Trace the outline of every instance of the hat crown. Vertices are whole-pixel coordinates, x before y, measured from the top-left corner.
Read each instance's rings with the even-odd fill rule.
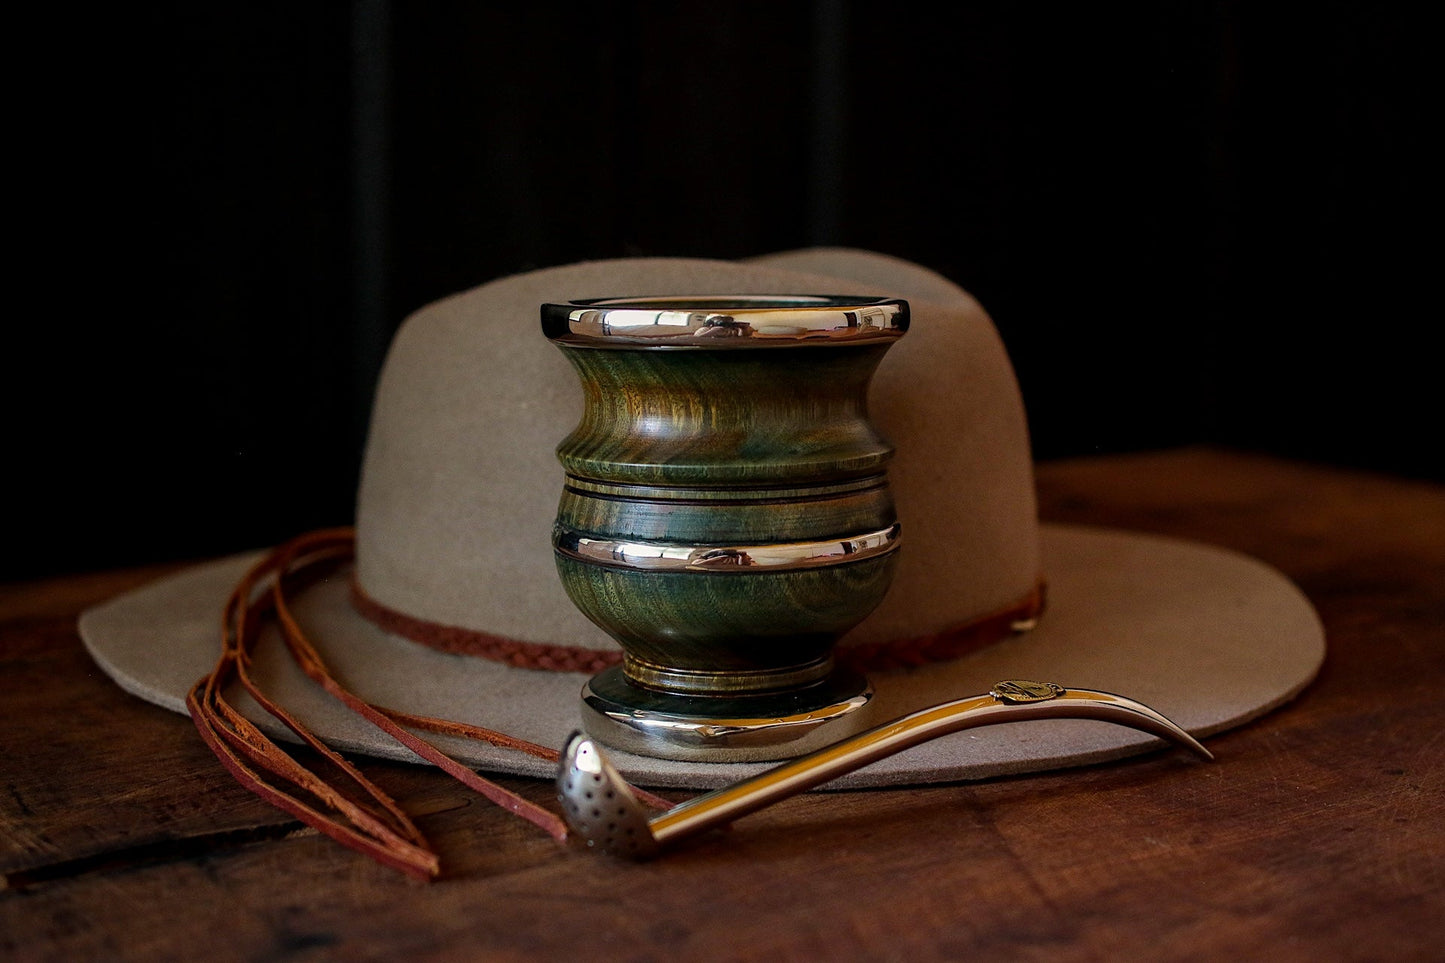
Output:
[[[994,326],[971,296],[931,272],[892,258],[855,251],[820,249],[773,256],[743,263],[689,259],[629,259],[589,262],[504,278],[425,307],[408,318],[392,344],[377,391],[357,505],[357,581],[375,602],[413,619],[529,642],[615,650],[617,645],[571,606],[554,568],[551,533],[564,480],[553,450],[577,428],[584,405],[579,380],[537,326],[541,304],[633,294],[746,295],[825,291],[906,299],[911,306],[910,333],[893,347],[876,372],[868,398],[868,416],[896,453],[888,469],[907,539],[888,598],[842,644],[881,642],[936,633],[1014,604],[1034,590],[1039,574],[1036,512],[1026,423],[1017,384]]]

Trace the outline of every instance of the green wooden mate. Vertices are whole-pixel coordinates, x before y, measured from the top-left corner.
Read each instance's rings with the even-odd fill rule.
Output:
[[[593,679],[583,693],[584,719],[593,736],[620,749],[684,759],[765,759],[796,755],[858,727],[870,692],[865,680],[834,665],[836,640],[876,608],[891,582],[900,532],[885,472],[892,450],[867,419],[867,391],[873,373],[889,346],[907,330],[907,303],[897,300],[825,296],[623,298],[542,306],[543,328],[580,375],[585,401],[579,425],[556,449],[567,475],[553,535],[558,571],[571,601],[624,647],[624,664]]]

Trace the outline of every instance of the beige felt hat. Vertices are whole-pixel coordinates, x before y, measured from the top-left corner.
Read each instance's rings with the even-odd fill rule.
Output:
[[[1038,524],[1024,408],[1004,347],[987,315],[965,291],[930,271],[885,255],[847,249],[809,249],[736,262],[693,259],[630,259],[581,263],[504,278],[426,307],[407,319],[391,348],[378,389],[357,504],[355,585],[372,610],[359,614],[350,577],[337,577],[305,590],[295,612],[339,679],[364,698],[393,708],[480,725],[556,748],[577,725],[584,673],[517,667],[495,659],[439,651],[395,632],[399,624],[509,640],[523,649],[558,644],[615,653],[617,644],[584,618],[567,598],[555,571],[550,539],[563,477],[553,449],[579,420],[583,398],[575,373],[538,328],[541,303],[612,296],[816,293],[902,297],[911,304],[911,329],[882,362],[868,397],[872,420],[897,449],[889,473],[906,538],[894,582],[883,604],[840,644],[875,647],[939,633],[1017,604],[1044,580],[1049,604],[1036,626],[961,657],[871,674],[877,720],[986,690],[999,679],[1024,677],[1121,693],[1149,704],[1199,737],[1241,724],[1289,700],[1313,678],[1325,653],[1322,628],[1309,602],[1279,571],[1232,551],[1136,533]],[[95,661],[127,691],[181,713],[188,690],[217,660],[221,606],[255,555],[218,560],[144,587],[83,613],[80,632]],[[958,733],[876,763],[839,784],[872,785],[968,779],[1102,761],[1157,746],[1151,736],[1094,722],[1053,720]],[[264,688],[336,748],[406,761],[417,757],[328,697],[293,666],[277,636],[262,638],[253,672]],[[677,762],[618,753],[617,767],[639,784],[704,788],[759,770],[759,764]],[[442,748],[482,770],[548,776],[552,767],[536,758],[485,745],[439,737]],[[285,732],[243,696],[247,714],[275,735]]]

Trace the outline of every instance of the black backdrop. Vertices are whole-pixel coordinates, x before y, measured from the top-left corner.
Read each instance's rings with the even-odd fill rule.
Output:
[[[916,260],[968,287],[994,316],[1020,375],[1039,459],[1205,442],[1438,479],[1440,395],[1431,351],[1441,312],[1424,287],[1435,266],[1434,171],[1420,153],[1437,116],[1427,84],[1422,25],[1368,3],[1317,3],[1289,13],[1245,3],[1072,4],[819,2],[516,4],[407,4],[358,0],[348,4],[159,4],[115,42],[113,150],[138,168],[125,184],[126,230],[112,233],[122,267],[100,303],[38,325],[50,340],[33,362],[12,354],[6,381],[18,491],[5,578],[204,555],[268,544],[312,526],[348,522],[372,385],[391,333],[406,314],[431,300],[508,273],[586,258],[644,255],[744,256],[815,244],[848,244]]]

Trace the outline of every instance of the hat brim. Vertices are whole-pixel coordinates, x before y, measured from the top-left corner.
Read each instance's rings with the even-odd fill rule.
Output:
[[[998,680],[1022,677],[1114,692],[1148,703],[1199,738],[1241,725],[1292,699],[1317,674],[1325,652],[1323,629],[1308,599],[1279,571],[1234,551],[1150,535],[1048,524],[1040,527],[1050,606],[1036,628],[960,659],[923,668],[875,673],[872,718],[879,722],[932,704],[986,691]],[[479,725],[555,748],[579,725],[579,695],[585,675],[521,669],[479,658],[441,653],[381,630],[353,610],[344,573],[304,591],[295,612],[337,678],[365,699],[391,708]],[[186,693],[216,663],[223,601],[255,556],[238,556],[189,569],[90,609],[80,619],[80,633],[92,657],[123,689],[160,706],[183,713]],[[1058,720],[961,732],[892,756],[830,785],[839,788],[971,780],[1102,762],[1160,747],[1160,741],[1129,729],[1093,722]],[[274,630],[259,644],[252,674],[266,692],[337,749],[412,763],[417,757],[321,691],[294,666]],[[765,768],[759,764],[686,764],[616,752],[615,763],[628,778],[642,785],[702,789],[722,785]],[[528,755],[458,739],[434,737],[438,746],[477,769],[549,778],[551,766]],[[280,739],[291,735],[241,693],[233,699],[251,719]]]

